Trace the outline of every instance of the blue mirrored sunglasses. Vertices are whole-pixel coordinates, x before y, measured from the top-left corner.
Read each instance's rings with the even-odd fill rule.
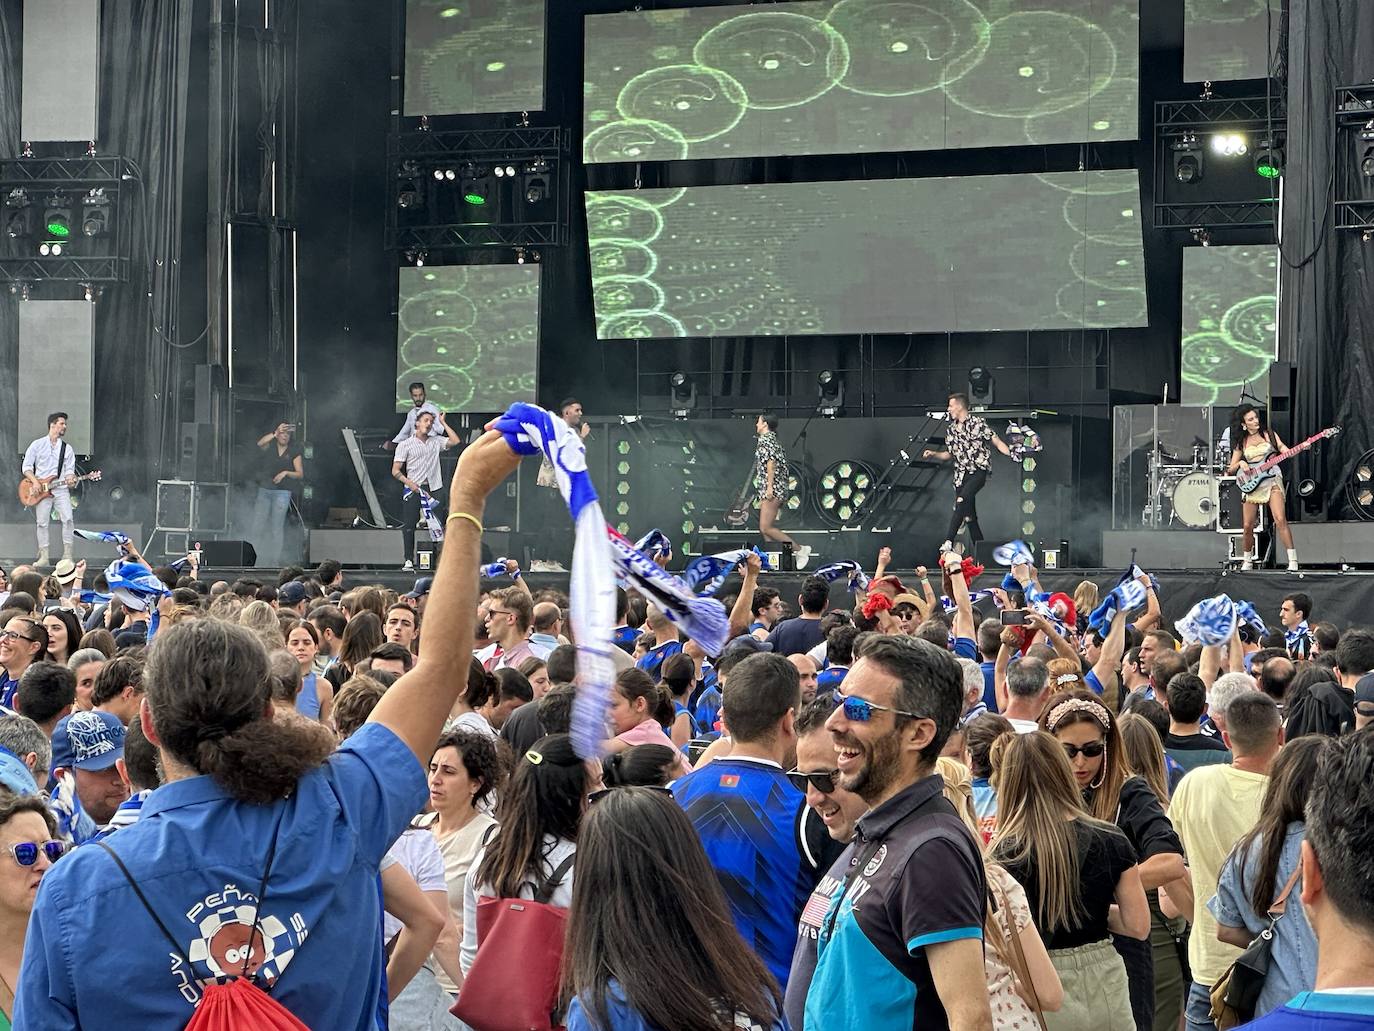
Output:
[[[23,867],[30,867],[36,864],[41,849],[51,863],[55,863],[69,851],[70,847],[68,843],[58,840],[49,840],[41,843],[33,842],[20,842],[10,845],[9,850],[18,864]]]
[[[845,719],[854,722],[867,722],[871,720],[875,711],[891,712],[895,715],[905,716],[911,718],[921,718],[917,714],[874,703],[860,697],[843,695],[836,689],[835,698],[843,710]]]

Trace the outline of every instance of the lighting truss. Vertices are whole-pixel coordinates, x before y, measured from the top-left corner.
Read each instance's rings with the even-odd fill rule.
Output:
[[[1365,154],[1374,149],[1374,131],[1370,127],[1374,122],[1374,83],[1339,88],[1336,92],[1335,194],[1333,201],[1335,212],[1335,227],[1339,230],[1358,231],[1367,234],[1374,232],[1374,178],[1364,174],[1361,167]]]

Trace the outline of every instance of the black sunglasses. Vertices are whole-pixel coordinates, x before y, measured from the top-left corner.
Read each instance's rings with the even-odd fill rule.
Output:
[[[618,787],[608,787],[599,789],[588,794],[587,798],[589,804],[594,804],[618,789]],[[673,798],[672,793],[668,787],[660,785],[634,785],[648,790],[666,795]]]
[[[830,794],[834,792],[839,773],[838,769],[807,772],[794,769],[787,772],[788,779],[796,788],[804,793],[810,785],[823,794]]]
[[[1099,740],[1087,743],[1080,747],[1067,742],[1062,744],[1069,759],[1072,760],[1080,754],[1088,758],[1097,758],[1104,754],[1106,747],[1105,743]]]

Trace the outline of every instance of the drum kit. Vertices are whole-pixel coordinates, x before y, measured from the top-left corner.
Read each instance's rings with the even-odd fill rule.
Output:
[[[1224,533],[1238,531],[1242,523],[1242,496],[1235,486],[1235,476],[1220,475],[1231,459],[1229,433],[1224,433],[1212,448],[1200,440],[1195,440],[1190,450],[1171,453],[1160,443],[1149,456],[1148,467],[1151,487],[1141,519],[1145,525],[1182,529],[1209,529]]]

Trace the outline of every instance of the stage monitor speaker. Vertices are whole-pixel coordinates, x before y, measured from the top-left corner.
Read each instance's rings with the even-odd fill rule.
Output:
[[[206,539],[194,541],[194,545],[200,548],[204,565],[211,567],[252,567],[256,565],[257,556],[253,544],[244,540],[214,540]]]
[[[93,400],[94,305],[85,301],[32,300],[18,305],[18,356],[16,372],[18,450],[23,450],[29,442],[47,433],[47,415],[60,411],[68,413],[68,430],[64,439],[76,455],[90,455],[93,450],[92,410]]]
[[[182,422],[180,427],[177,469],[179,477],[184,480],[195,481],[213,476],[213,468],[215,460],[216,444],[214,429],[210,424],[201,422]]]
[[[24,0],[23,7],[20,125],[18,139],[34,142],[88,142],[98,140],[97,120],[99,97],[100,48],[100,0]]]

